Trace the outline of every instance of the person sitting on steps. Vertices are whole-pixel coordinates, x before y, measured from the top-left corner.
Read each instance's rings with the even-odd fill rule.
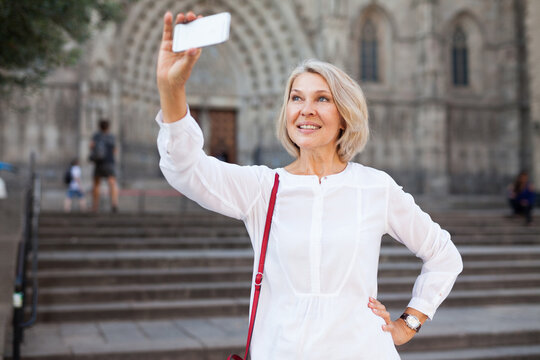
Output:
[[[536,195],[534,191],[533,184],[529,182],[528,171],[521,171],[513,183],[508,186],[508,197],[509,203],[513,211],[513,216],[520,215],[525,216],[525,220],[527,225],[532,223],[532,212],[535,202]]]

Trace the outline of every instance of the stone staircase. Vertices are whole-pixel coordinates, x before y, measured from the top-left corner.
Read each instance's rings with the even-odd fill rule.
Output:
[[[223,359],[232,351],[240,351],[246,333],[253,251],[242,223],[206,212],[194,212],[180,215],[143,215],[125,214],[103,215],[44,213],[40,221],[39,290],[38,325],[28,331],[23,349],[24,359],[78,359]],[[531,226],[523,226],[522,219],[510,219],[492,212],[459,212],[439,214],[434,218],[450,232],[464,259],[464,270],[452,292],[435,317],[412,342],[399,348],[403,359],[507,359],[540,359],[540,223],[537,219]],[[422,263],[403,246],[389,238],[383,238],[379,271],[379,297],[397,317],[408,303],[413,283]]]

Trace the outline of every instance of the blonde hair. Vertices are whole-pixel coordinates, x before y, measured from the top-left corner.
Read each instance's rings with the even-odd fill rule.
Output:
[[[284,94],[283,102],[277,124],[277,136],[289,154],[297,158],[300,156],[300,149],[291,139],[287,131],[287,125],[286,110],[293,82],[300,74],[308,72],[317,74],[323,77],[327,83],[339,113],[342,118],[344,124],[344,129],[340,134],[337,143],[337,153],[341,160],[346,162],[351,160],[355,155],[363,150],[369,138],[369,129],[367,105],[363,92],[357,82],[355,81],[342,70],[331,64],[321,61],[313,59],[309,59],[304,61],[292,71],[287,82]]]

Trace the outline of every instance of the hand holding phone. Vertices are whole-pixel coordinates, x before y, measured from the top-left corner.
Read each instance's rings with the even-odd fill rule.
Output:
[[[192,21],[186,24],[176,24],[174,30],[173,43],[172,52],[181,52],[193,48],[198,48],[211,45],[219,44],[228,40],[229,36],[231,17],[230,13],[226,12],[205,17]]]

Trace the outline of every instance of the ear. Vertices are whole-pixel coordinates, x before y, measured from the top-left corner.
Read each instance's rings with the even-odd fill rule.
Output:
[[[346,123],[344,119],[342,118],[341,117],[340,126],[340,130],[344,131],[346,128]]]

